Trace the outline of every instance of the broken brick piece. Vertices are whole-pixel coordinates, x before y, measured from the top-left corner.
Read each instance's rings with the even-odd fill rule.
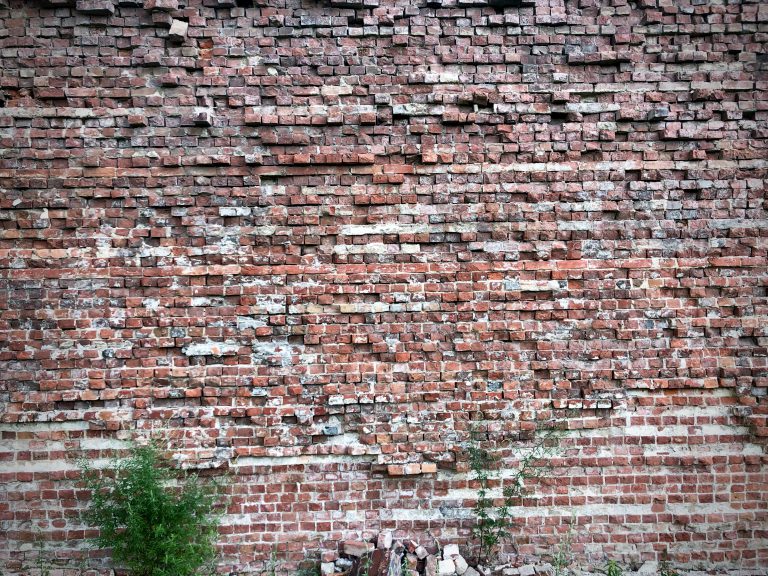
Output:
[[[174,19],[171,24],[168,35],[168,39],[173,42],[178,43],[183,43],[186,39],[189,25],[186,21],[178,20]]]

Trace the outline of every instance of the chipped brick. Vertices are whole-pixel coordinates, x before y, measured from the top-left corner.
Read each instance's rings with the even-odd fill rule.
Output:
[[[184,0],[17,0],[0,12],[0,378],[4,545],[0,571],[22,574],[34,523],[55,546],[56,565],[77,566],[84,541],[76,513],[86,497],[75,484],[70,454],[104,461],[135,436],[168,439],[179,465],[231,475],[233,504],[223,516],[219,572],[260,573],[277,542],[278,564],[292,570],[317,543],[322,574],[355,572],[341,542],[369,554],[375,532],[383,534],[375,574],[399,560],[400,546],[385,534],[404,537],[406,576],[423,567],[433,576],[440,568],[427,527],[443,545],[443,572],[479,576],[457,553],[468,550],[477,485],[466,454],[471,430],[497,457],[507,480],[540,429],[555,419],[569,430],[544,479],[530,478],[498,554],[511,560],[503,575],[549,572],[538,560],[577,518],[573,553],[585,573],[592,559],[612,556],[657,563],[664,549],[687,567],[760,572],[768,546],[757,516],[768,500],[766,336],[766,163],[765,2],[639,1],[557,3],[528,0],[319,0]],[[503,487],[494,480],[489,496],[500,502]],[[108,570],[101,558],[91,557],[89,569]]]

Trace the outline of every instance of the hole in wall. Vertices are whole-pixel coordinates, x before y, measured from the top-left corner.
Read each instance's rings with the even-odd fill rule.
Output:
[[[593,151],[589,151],[582,153],[581,157],[581,161],[590,162],[594,162],[601,161],[603,157],[602,151],[595,150]]]
[[[561,125],[565,123],[568,119],[568,112],[564,111],[552,111],[550,115],[550,124],[557,125]]]

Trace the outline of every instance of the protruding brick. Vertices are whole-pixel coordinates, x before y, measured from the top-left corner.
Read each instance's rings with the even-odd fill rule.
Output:
[[[444,559],[452,558],[452,557],[460,555],[459,545],[454,543],[449,543],[444,546],[442,550]]]
[[[148,122],[146,117],[142,114],[135,114],[128,117],[128,124],[134,127],[147,126]]]
[[[168,39],[173,42],[178,43],[183,43],[186,39],[189,25],[186,21],[178,20],[174,19],[171,24],[168,34]]]
[[[158,11],[171,12],[179,9],[179,5],[178,0],[144,0],[144,9],[152,11]]]
[[[76,5],[76,10],[81,13],[94,15],[97,16],[110,16],[114,14],[115,8],[113,0],[77,0]]]
[[[213,123],[213,111],[208,109],[199,109],[201,110],[196,110],[193,116],[193,121],[195,125],[202,126],[211,126]]]
[[[342,550],[345,555],[356,557],[361,557],[372,552],[375,548],[372,542],[348,540],[343,542]]]

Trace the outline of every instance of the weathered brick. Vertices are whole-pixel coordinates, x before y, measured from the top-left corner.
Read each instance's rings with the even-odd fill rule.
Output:
[[[262,573],[274,546],[286,575],[318,545],[322,574],[334,574],[346,541],[368,554],[373,537],[404,539],[406,576],[422,569],[480,575],[460,561],[459,548],[470,558],[476,484],[466,455],[471,431],[484,438],[508,477],[539,430],[556,420],[569,430],[543,479],[531,479],[500,550],[509,576],[527,571],[573,526],[575,562],[585,574],[602,570],[605,556],[654,570],[667,550],[678,568],[764,573],[768,555],[763,513],[768,496],[765,445],[768,440],[766,155],[765,8],[761,2],[534,2],[530,0],[322,0],[318,2],[207,0],[45,0],[0,8],[0,391],[1,573],[17,576],[31,570],[34,539],[50,542],[52,569],[76,576],[85,536],[77,514],[87,497],[75,482],[70,455],[104,461],[129,438],[152,436],[174,442],[174,454],[184,466],[231,471],[233,500],[223,519],[219,572]],[[85,559],[93,573],[113,570],[103,555]]]
[[[171,12],[177,10],[179,7],[178,0],[144,0],[144,7],[146,10],[157,11]]]
[[[114,14],[115,8],[113,0],[77,0],[76,5],[76,10],[81,13],[99,16],[109,16]]]

